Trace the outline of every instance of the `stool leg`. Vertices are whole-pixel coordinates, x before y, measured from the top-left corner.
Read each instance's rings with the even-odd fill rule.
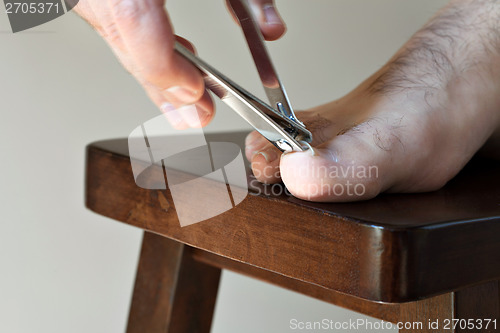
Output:
[[[417,328],[401,329],[400,332],[409,333],[417,332],[421,333],[426,332],[445,332],[449,333],[482,332],[487,333],[500,331],[500,290],[499,281],[493,281],[470,287],[457,291],[420,301],[402,304],[400,306],[400,321],[403,323],[423,323],[422,328]]]
[[[209,332],[216,299],[221,269],[198,262],[192,258],[190,248],[183,244],[149,232],[145,232],[140,257],[129,315],[127,333],[147,333]]]
[[[402,327],[399,331],[401,333],[434,333],[455,332],[452,330],[445,330],[442,323],[446,320],[453,318],[453,293],[449,293],[420,301],[405,303],[400,305],[400,316],[399,320],[401,325],[408,325],[406,328]],[[438,321],[438,327],[434,326],[434,322]]]
[[[500,286],[499,281],[493,281],[483,284],[470,287],[459,291],[455,293],[455,318],[468,321],[469,319],[473,320],[476,326],[475,329],[465,328],[458,326],[455,332],[500,332]],[[485,327],[487,320],[485,319],[496,320],[496,323],[489,322],[488,328]],[[478,328],[478,319],[482,321],[482,329]]]

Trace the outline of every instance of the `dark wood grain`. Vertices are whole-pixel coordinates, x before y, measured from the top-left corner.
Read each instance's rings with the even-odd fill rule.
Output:
[[[487,283],[486,283],[461,290],[455,293],[455,318],[465,320],[467,321],[472,319],[476,328],[475,330],[458,325],[456,332],[458,333],[462,333],[474,331],[491,333],[500,331],[500,306],[499,281],[492,281]],[[484,327],[486,322],[483,322],[483,328],[479,330],[477,320],[483,320],[485,319],[496,320],[496,326],[491,322],[488,327]]]
[[[498,280],[464,288],[460,290],[413,302],[401,303],[382,303],[369,301],[327,289],[308,283],[287,277],[240,262],[198,249],[193,249],[192,253],[194,259],[222,269],[226,269],[282,287],[329,303],[401,326],[400,332],[409,333],[419,333],[482,332],[486,333],[498,331],[500,297],[496,297],[498,293]],[[474,329],[460,329],[459,324],[455,331],[444,326],[448,323],[452,329],[453,319],[474,320]],[[479,329],[478,320],[497,319],[496,330],[494,324],[490,323],[488,328]],[[485,327],[486,321],[482,321]]]
[[[398,320],[402,328],[398,331],[401,333],[446,333],[453,332],[453,330],[444,330],[443,321],[447,319],[450,320],[453,318],[454,308],[454,293],[452,292],[416,302],[412,302],[399,305],[399,310],[400,312]],[[437,326],[432,326],[430,325],[437,321]]]
[[[220,269],[202,263],[193,259],[190,248],[183,244],[149,232],[145,232],[140,257],[127,328],[127,333],[162,333],[209,332],[216,298],[220,274]]]
[[[128,157],[126,139],[91,144],[87,149],[86,203],[88,208],[102,215],[160,234],[188,245],[239,261],[288,277],[338,292],[373,301],[394,302],[410,302],[500,278],[500,163],[480,159],[467,167],[465,171],[440,191],[425,194],[381,196],[371,201],[345,204],[325,204],[309,203],[285,195],[275,196],[262,194],[270,188],[252,182],[254,193],[232,210],[200,223],[182,228],[179,223],[169,190],[148,190],[140,188],[134,182]],[[241,143],[244,135],[240,134],[208,137],[214,141],[231,141]],[[149,177],[152,182],[164,175],[152,170]]]
[[[423,323],[420,329],[403,329],[399,332],[444,333],[462,333],[469,332],[482,333],[499,332],[500,310],[498,292],[499,281],[492,281],[461,289],[457,291],[416,302],[405,303],[399,305],[400,313],[399,321],[406,324]]]
[[[306,295],[325,302],[381,319],[392,322],[398,322],[400,315],[400,309],[399,304],[387,304],[368,301],[363,299],[344,294],[312,284],[282,275],[250,265],[198,249],[193,249],[193,257],[197,260],[205,263],[209,265],[229,270],[276,285],[283,288]]]

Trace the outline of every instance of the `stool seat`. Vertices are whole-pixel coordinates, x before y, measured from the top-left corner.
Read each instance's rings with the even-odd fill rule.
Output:
[[[86,206],[98,214],[138,227],[152,234],[144,237],[167,239],[186,247],[185,251],[193,261],[211,267],[226,268],[280,285],[326,301],[393,322],[401,318],[401,307],[394,303],[408,303],[406,308],[419,305],[422,299],[440,299],[458,290],[469,290],[468,299],[474,295],[495,294],[490,316],[498,316],[500,295],[498,285],[500,274],[500,161],[474,158],[460,174],[439,191],[417,194],[383,194],[369,201],[348,203],[316,203],[300,200],[287,194],[283,185],[262,185],[248,175],[250,195],[233,209],[205,221],[184,227],[180,226],[170,190],[146,190],[137,186],[131,168],[126,138],[92,143],[87,147]],[[206,134],[208,143],[224,141],[237,143],[243,149],[245,133]],[[456,294],[449,306],[453,307],[459,298]],[[469,311],[463,306],[463,314]],[[452,308],[449,313],[458,313]]]

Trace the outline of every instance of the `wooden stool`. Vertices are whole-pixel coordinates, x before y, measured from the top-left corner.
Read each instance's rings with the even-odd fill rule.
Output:
[[[94,142],[87,147],[86,206],[94,212],[145,230],[128,325],[127,332],[209,332],[215,303],[221,269],[227,269],[269,282],[339,306],[394,323],[422,322],[422,327],[403,329],[399,332],[500,332],[500,162],[476,158],[454,179],[440,191],[422,194],[382,195],[370,201],[338,204],[304,202],[288,195],[250,195],[235,208],[206,221],[181,228],[169,190],[146,190],[137,186],[132,173],[126,139]],[[243,147],[244,132],[220,135],[207,135],[207,141],[233,141]],[[430,329],[427,323],[439,320],[439,329]],[[259,192],[265,192],[266,186],[260,185]],[[486,330],[487,320],[491,320]]]

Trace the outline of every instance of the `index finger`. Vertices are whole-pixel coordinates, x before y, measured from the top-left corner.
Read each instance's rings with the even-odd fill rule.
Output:
[[[204,90],[204,83],[200,72],[185,59],[174,51],[174,44],[175,40],[173,30],[167,13],[164,7],[164,0],[108,0],[115,23],[125,46],[140,73],[141,77],[158,87],[165,95],[167,99],[178,106],[195,102],[203,96]]]

